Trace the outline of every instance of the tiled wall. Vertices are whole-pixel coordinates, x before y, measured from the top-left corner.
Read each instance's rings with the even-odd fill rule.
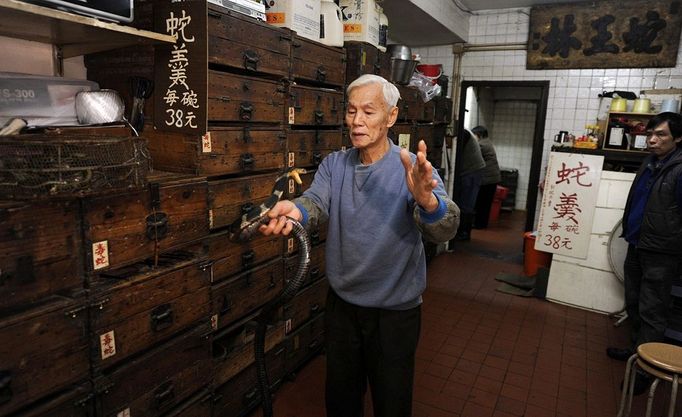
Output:
[[[494,120],[492,128],[489,132],[495,147],[500,167],[505,168],[516,168],[519,173],[515,204],[515,209],[525,210],[531,161],[534,125],[535,121],[536,104],[531,102],[507,101],[497,101],[494,107]]]
[[[516,81],[550,81],[549,100],[544,134],[545,142],[543,161],[543,170],[550,149],[554,134],[561,130],[582,134],[586,124],[594,123],[600,109],[600,99],[596,96],[603,91],[626,90],[637,92],[644,89],[682,88],[682,65],[678,54],[678,62],[675,68],[644,68],[561,70],[526,70],[526,50],[466,52],[462,60],[462,79],[472,81],[493,80]],[[478,12],[471,16],[468,43],[473,45],[488,44],[512,44],[525,43],[527,39],[530,8]],[[414,51],[421,54],[423,62],[434,63],[442,63],[445,69],[452,71],[453,59],[451,44],[424,48],[413,48]]]

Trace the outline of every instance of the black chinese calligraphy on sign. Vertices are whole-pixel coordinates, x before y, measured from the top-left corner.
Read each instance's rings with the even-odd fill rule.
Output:
[[[624,1],[606,0],[594,2],[536,6],[531,9],[527,60],[527,69],[611,68],[626,67],[632,68],[651,67],[672,67],[676,65],[682,18],[681,0],[632,0]]]
[[[160,130],[190,133],[203,135],[207,128],[206,115],[207,111],[206,62],[207,51],[205,33],[207,14],[205,1],[195,0],[187,0],[180,2],[169,1],[158,1],[155,6],[155,31],[173,36],[176,40],[175,44],[168,46],[156,46],[155,51],[155,84],[158,92],[155,96],[154,127]]]

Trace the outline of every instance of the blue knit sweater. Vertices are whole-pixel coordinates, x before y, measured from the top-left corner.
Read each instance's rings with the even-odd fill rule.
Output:
[[[316,173],[312,185],[302,196],[312,201],[329,220],[326,244],[326,273],[331,287],[342,299],[359,306],[401,310],[412,308],[421,303],[421,295],[426,285],[426,271],[424,247],[413,214],[416,203],[406,186],[405,171],[399,156],[400,148],[392,143],[391,148],[379,161],[367,166],[360,164],[358,149],[335,152],[323,160]],[[442,218],[446,212],[446,205],[440,197],[438,210],[431,214],[421,211],[420,218],[424,223],[432,223]],[[446,196],[442,181],[434,168],[433,177],[438,180],[435,196]],[[298,200],[297,205],[302,210],[305,223],[310,214]]]

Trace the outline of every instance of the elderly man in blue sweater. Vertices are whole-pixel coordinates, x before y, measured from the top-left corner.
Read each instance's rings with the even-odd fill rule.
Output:
[[[388,130],[397,120],[399,92],[393,84],[376,75],[363,75],[349,85],[347,91],[349,99],[345,119],[354,148],[333,153],[323,160],[309,189],[295,201],[280,201],[269,213],[272,221],[260,229],[263,234],[289,234],[292,229],[287,216],[309,225],[329,221],[326,248],[326,271],[330,286],[326,307],[326,405],[328,417],[358,417],[363,415],[365,391],[370,384],[375,417],[411,416],[415,353],[420,331],[421,295],[426,285],[426,265],[422,237],[434,242],[446,242],[455,235],[459,220],[459,209],[447,196],[441,179],[426,157],[426,144],[420,140],[417,156],[393,144],[387,136]]]

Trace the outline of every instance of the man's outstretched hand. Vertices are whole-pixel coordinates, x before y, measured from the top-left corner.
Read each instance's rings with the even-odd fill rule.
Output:
[[[426,158],[427,147],[424,141],[419,140],[415,163],[413,165],[408,150],[402,149],[400,155],[401,160],[405,169],[407,186],[416,201],[425,211],[430,213],[437,210],[439,203],[433,192],[437,185],[437,181],[433,177],[433,168],[430,162]]]

